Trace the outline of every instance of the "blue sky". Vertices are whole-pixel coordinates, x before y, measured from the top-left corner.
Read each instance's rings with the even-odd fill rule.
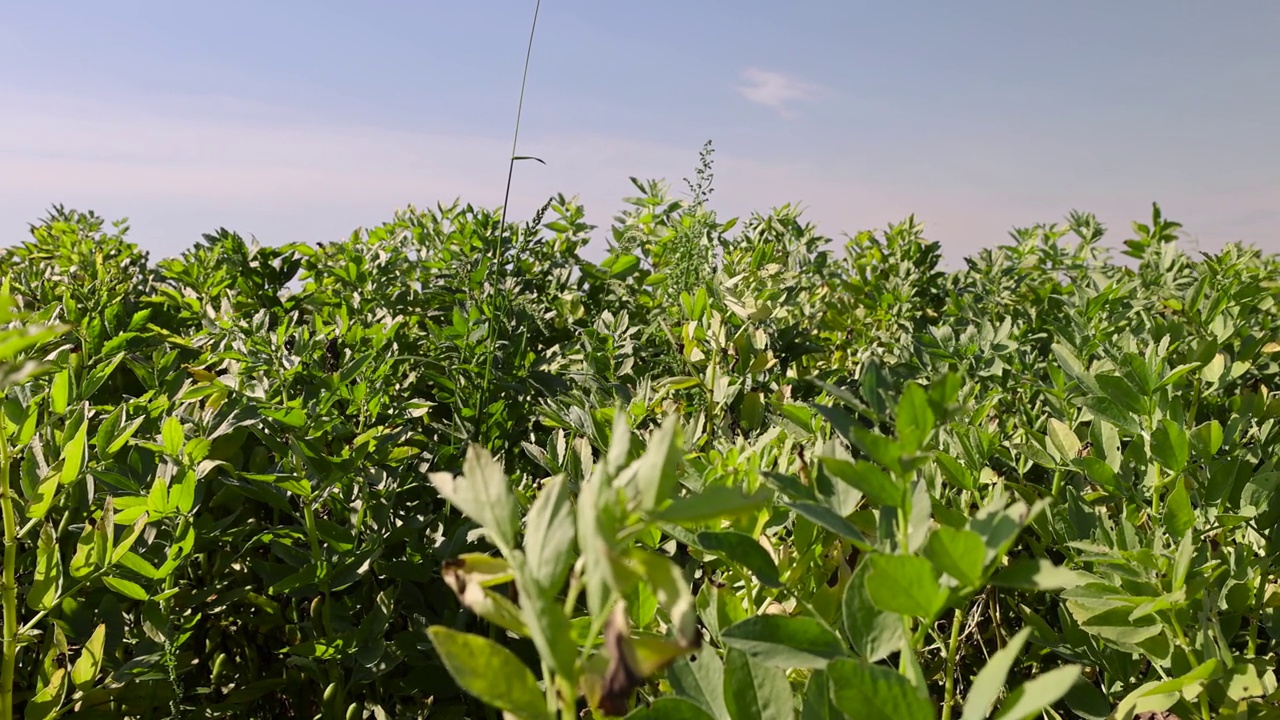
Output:
[[[914,212],[951,261],[1005,238],[1010,226],[1060,220],[1071,209],[1093,210],[1110,225],[1116,243],[1156,200],[1208,251],[1236,239],[1280,252],[1280,43],[1280,5],[1271,0],[1173,4],[1151,0],[981,3],[712,0],[636,3],[544,0],[533,55],[519,151],[547,161],[517,165],[511,212],[526,217],[553,191],[581,196],[591,221],[604,226],[631,190],[627,176],[665,177],[679,193],[706,139],[716,144],[716,207],[727,216],[798,201],[827,236],[885,225]],[[133,238],[156,256],[174,255],[204,232],[222,225],[268,242],[332,240],[390,217],[397,207],[455,198],[493,206],[500,204],[533,0],[179,3],[67,0],[56,3],[8,3],[0,12],[0,240],[13,243],[54,202],[132,219]]]

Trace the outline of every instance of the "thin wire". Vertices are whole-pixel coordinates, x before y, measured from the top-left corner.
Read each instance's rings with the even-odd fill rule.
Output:
[[[514,166],[516,161],[518,140],[523,103],[535,32],[540,9],[541,0],[537,0],[528,43],[518,104],[512,149],[501,217],[500,230],[505,230],[508,205],[513,178]]]
[[[518,103],[511,155],[498,232],[499,242],[494,243],[494,255],[486,272],[486,295],[493,291],[492,282],[488,276],[498,262],[497,255],[501,247],[501,237],[505,234],[507,227],[506,221],[517,153],[519,131],[526,86],[537,22],[540,11],[541,0],[537,0],[528,42]],[[493,360],[496,349],[497,335],[494,323],[499,314],[494,312],[493,304],[489,302],[488,347],[482,391],[485,407],[477,408],[477,421],[485,415],[490,399],[489,395]],[[477,424],[476,430],[481,430]]]

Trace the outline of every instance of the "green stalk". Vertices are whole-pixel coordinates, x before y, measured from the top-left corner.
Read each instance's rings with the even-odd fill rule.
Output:
[[[13,720],[13,692],[17,650],[18,627],[16,582],[15,573],[17,558],[17,538],[16,515],[10,480],[10,450],[8,436],[0,430],[0,504],[3,514],[4,549],[3,556],[3,659],[0,665],[0,720]]]
[[[944,690],[945,694],[941,717],[941,720],[951,720],[955,695],[954,681],[956,670],[956,660],[958,648],[962,613],[961,609],[956,609],[953,619],[946,659],[946,674]]]

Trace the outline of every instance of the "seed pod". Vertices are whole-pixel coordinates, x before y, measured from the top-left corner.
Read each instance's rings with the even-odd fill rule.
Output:
[[[319,621],[321,617],[320,613],[322,608],[322,596],[317,595],[313,600],[310,606],[310,615],[313,621]]]
[[[213,665],[211,676],[211,682],[215,685],[219,683],[221,678],[225,672],[228,656],[226,652],[220,652]]]

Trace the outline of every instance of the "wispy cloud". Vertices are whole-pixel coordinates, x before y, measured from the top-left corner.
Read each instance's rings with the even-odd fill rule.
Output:
[[[739,85],[737,91],[750,102],[771,108],[785,116],[793,116],[795,112],[788,106],[793,102],[815,99],[822,89],[820,86],[780,72],[764,70],[757,68],[749,68],[741,74],[745,84]]]

